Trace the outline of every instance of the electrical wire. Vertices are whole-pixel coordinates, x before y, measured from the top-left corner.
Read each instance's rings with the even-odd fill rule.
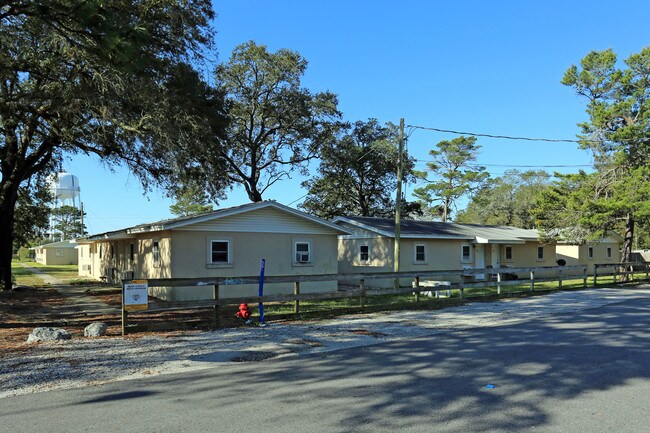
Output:
[[[606,141],[601,139],[562,139],[540,138],[527,137],[503,135],[497,135],[482,133],[467,132],[430,127],[427,127],[415,125],[407,125],[409,128],[416,129],[438,132],[479,137],[524,141],[542,142],[561,143],[582,143],[586,142],[599,143]],[[629,139],[616,140],[622,142],[631,142],[648,141],[650,138],[645,137],[639,140]]]

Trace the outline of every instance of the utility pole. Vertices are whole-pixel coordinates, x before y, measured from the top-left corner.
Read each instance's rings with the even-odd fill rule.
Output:
[[[400,268],[400,245],[401,225],[400,227],[401,215],[402,187],[402,166],[403,164],[402,159],[404,144],[404,118],[400,118],[399,142],[398,149],[397,172],[397,189],[396,196],[395,229],[394,252],[394,272],[399,272]],[[395,287],[399,289],[399,278],[395,278]]]
[[[84,238],[84,209],[83,202],[80,201],[80,218],[81,226],[79,236],[80,238]]]

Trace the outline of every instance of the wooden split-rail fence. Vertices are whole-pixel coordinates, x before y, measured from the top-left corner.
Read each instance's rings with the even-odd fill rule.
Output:
[[[582,288],[587,288],[588,276],[593,276],[593,286],[597,286],[599,277],[612,276],[614,284],[634,274],[644,273],[647,281],[650,268],[650,264],[635,263],[606,263],[593,265],[593,273],[588,275],[588,265],[531,267],[514,267],[407,272],[393,272],[305,275],[264,276],[264,284],[293,283],[293,293],[225,298],[219,295],[221,287],[228,286],[259,283],[259,276],[191,278],[174,278],[146,279],[148,287],[202,287],[211,286],[213,290],[212,299],[181,301],[150,302],[147,312],[180,309],[214,308],[214,326],[221,327],[221,307],[246,303],[294,302],[294,314],[300,315],[300,302],[359,297],[359,309],[364,310],[367,296],[403,294],[412,293],[416,302],[420,301],[421,292],[437,292],[457,290],[460,298],[465,298],[465,290],[473,288],[496,287],[499,296],[503,286],[527,285],[530,291],[535,291],[535,284],[543,282],[558,282],[558,288],[562,289],[564,280],[582,279]],[[314,293],[301,293],[300,288],[302,283],[311,282],[330,282],[335,281],[352,288],[330,292]],[[368,289],[367,282],[378,279],[395,281],[397,287],[385,289]],[[123,301],[122,314],[122,334],[127,333],[129,312],[125,310]],[[397,283],[409,278],[413,283],[406,287]],[[525,275],[530,278],[521,278],[511,279],[513,275]],[[128,284],[133,280],[123,280],[123,289]],[[427,284],[434,281],[443,282],[442,285]],[[488,277],[479,280],[476,276]]]

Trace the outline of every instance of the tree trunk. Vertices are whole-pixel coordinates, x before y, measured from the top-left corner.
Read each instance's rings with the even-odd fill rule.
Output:
[[[450,203],[448,198],[445,198],[444,200],[443,207],[442,222],[447,222],[449,209]]]
[[[12,290],[11,266],[13,243],[14,214],[18,188],[13,186],[13,184],[6,184],[1,187],[0,206],[0,290]]]
[[[626,218],[625,225],[625,231],[623,249],[623,253],[621,259],[622,262],[630,262],[631,260],[632,249],[634,236],[635,222],[633,214],[628,214]],[[621,275],[621,281],[629,281],[628,275]]]
[[[250,200],[255,203],[263,201],[262,195],[256,187],[254,184],[247,189],[247,194]]]

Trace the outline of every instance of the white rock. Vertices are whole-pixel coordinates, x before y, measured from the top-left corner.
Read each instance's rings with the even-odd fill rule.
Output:
[[[67,340],[71,339],[71,334],[64,329],[59,328],[43,327],[37,327],[32,331],[28,337],[27,341],[28,343],[48,341],[52,341]]]
[[[102,322],[95,322],[85,327],[84,332],[84,336],[88,337],[92,337],[105,336],[107,328],[107,324]]]

